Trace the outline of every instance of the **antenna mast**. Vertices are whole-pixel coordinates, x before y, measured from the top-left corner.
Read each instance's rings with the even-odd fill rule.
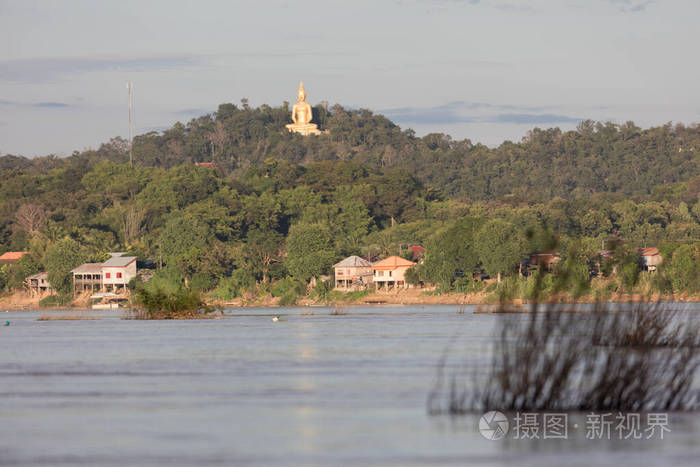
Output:
[[[131,81],[127,82],[128,95],[129,125],[129,157],[130,165],[133,165],[133,154],[132,150],[133,146],[133,120],[132,116],[133,110],[133,85]]]

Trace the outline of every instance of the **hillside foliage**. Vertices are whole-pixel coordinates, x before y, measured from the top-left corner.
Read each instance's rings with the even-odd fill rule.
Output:
[[[287,278],[304,281],[331,272],[330,265],[349,254],[403,254],[411,243],[429,248],[420,278],[453,289],[462,275],[476,269],[507,276],[517,273],[518,259],[547,246],[536,243],[536,232],[545,230],[558,236],[564,257],[575,242],[578,261],[591,262],[606,240],[622,240],[630,247],[659,246],[667,259],[656,288],[682,292],[698,288],[700,273],[700,126],[671,125],[642,129],[629,122],[622,125],[584,121],[573,131],[534,128],[521,142],[506,142],[495,148],[435,133],[420,137],[367,110],[314,107],[314,118],[329,134],[307,137],[288,133],[289,105],[277,107],[222,104],[217,111],[163,131],[136,136],[133,143],[134,166],[129,165],[129,144],[117,137],[97,148],[62,158],[49,156],[30,159],[8,154],[0,158],[0,252],[31,250],[32,266],[21,271],[47,270],[62,292],[69,287],[64,274],[80,261],[97,258],[109,251],[128,251],[173,271],[187,285],[225,298]],[[19,273],[14,265],[0,267],[0,288],[17,287]],[[215,166],[197,166],[202,162],[213,162]]]

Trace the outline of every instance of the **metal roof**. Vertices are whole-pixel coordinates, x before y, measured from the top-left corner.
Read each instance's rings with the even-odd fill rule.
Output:
[[[370,267],[371,263],[363,258],[354,255],[346,258],[339,262],[333,266],[334,268],[341,267]]]
[[[100,265],[103,267],[124,267],[128,265],[137,259],[137,257],[127,256],[114,256]]]
[[[71,271],[72,273],[77,274],[97,274],[101,273],[101,269],[102,265],[101,263],[84,263]]]
[[[41,272],[36,274],[28,276],[27,279],[31,279],[40,280],[42,279],[47,280],[48,276],[47,272]]]

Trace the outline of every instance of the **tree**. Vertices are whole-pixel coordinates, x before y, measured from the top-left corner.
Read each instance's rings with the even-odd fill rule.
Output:
[[[523,233],[512,224],[506,221],[499,219],[493,219],[486,223],[479,231],[476,236],[476,246],[479,253],[479,257],[484,268],[489,274],[496,274],[500,283],[502,275],[513,271],[525,252],[525,237]]]
[[[15,264],[8,265],[7,272],[7,287],[11,289],[20,289],[23,285],[26,278],[41,271],[41,266],[34,258],[31,254],[25,254]]]
[[[428,281],[439,285],[444,289],[450,289],[457,273],[462,272],[470,277],[474,269],[478,266],[479,258],[474,243],[475,233],[481,225],[482,221],[475,218],[465,218],[457,221],[445,231],[433,236],[426,245],[426,257],[422,267],[425,277]]]
[[[47,215],[47,211],[45,207],[41,205],[29,203],[27,203],[20,206],[15,215],[16,221],[18,226],[30,234],[36,234],[46,221]]]
[[[243,249],[244,260],[247,268],[253,276],[265,283],[271,278],[273,269],[280,265],[282,261],[281,255],[284,241],[283,235],[273,230],[264,231],[258,229],[254,229],[248,232]]]
[[[206,226],[196,219],[190,219],[183,216],[179,216],[169,219],[159,237],[160,250],[164,261],[169,265],[175,267],[184,277],[187,286],[188,281],[198,270],[197,265],[201,256],[208,247],[208,232]]]
[[[307,281],[311,278],[328,273],[336,257],[332,244],[331,234],[327,226],[321,223],[307,223],[301,222],[291,226],[287,242],[288,256],[285,263],[292,276],[303,281]]]
[[[85,256],[81,250],[80,244],[71,238],[66,237],[54,244],[47,250],[44,262],[48,276],[48,280],[54,290],[62,294],[69,294],[72,290],[72,277],[70,271],[84,262]]]
[[[666,273],[671,282],[674,291],[678,293],[688,292],[693,293],[700,290],[700,255],[695,247],[689,245],[682,245],[675,250],[667,263],[662,265],[662,271]]]

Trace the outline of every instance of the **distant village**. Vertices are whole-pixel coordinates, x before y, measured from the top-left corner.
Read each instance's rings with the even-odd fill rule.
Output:
[[[407,271],[423,261],[427,252],[420,244],[406,248],[404,257],[392,256],[372,261],[357,255],[350,256],[333,265],[334,277],[324,276],[318,279],[328,282],[333,281],[334,290],[345,291],[352,291],[373,289],[379,291],[395,291],[420,286],[430,286],[428,284],[407,280]],[[129,281],[140,276],[141,280],[149,280],[151,269],[139,270],[136,256],[129,256],[124,253],[109,253],[109,259],[102,263],[85,263],[71,270],[74,296],[81,294],[92,294],[92,298],[125,297],[129,295]],[[530,275],[537,269],[551,273],[561,259],[560,254],[554,250],[532,253],[520,262],[518,273],[522,276]],[[26,291],[33,296],[45,296],[54,293],[45,271],[25,277],[24,286]],[[636,253],[640,256],[645,271],[654,272],[662,262],[662,257],[657,247],[637,248]],[[7,252],[0,256],[0,265],[17,263],[29,251]],[[484,280],[490,278],[482,271],[456,271],[457,275],[471,274],[474,280]],[[614,250],[600,250],[599,255],[601,260],[613,258]],[[592,270],[591,274],[601,275],[600,270]]]

